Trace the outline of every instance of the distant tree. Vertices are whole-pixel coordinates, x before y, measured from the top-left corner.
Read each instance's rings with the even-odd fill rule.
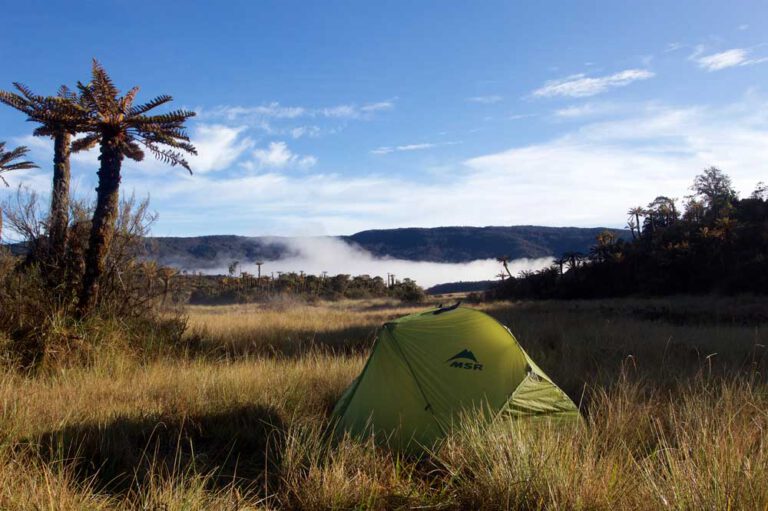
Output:
[[[506,273],[510,278],[514,276],[510,272],[508,265],[509,257],[507,256],[501,256],[496,258],[497,262],[501,263]]]
[[[646,225],[650,225],[652,233],[658,229],[670,226],[679,219],[679,214],[674,199],[664,196],[658,196],[646,207]]]
[[[706,207],[703,201],[690,196],[689,199],[685,205],[684,219],[695,224],[699,224],[704,220],[706,209]]]
[[[555,259],[554,259],[553,263],[558,267],[559,275],[563,275],[564,271],[564,266],[568,261],[568,259],[564,256],[562,256]]]
[[[716,167],[709,167],[700,174],[695,177],[694,182],[691,188],[694,193],[694,197],[702,198],[708,210],[714,212],[715,216],[719,214],[720,209],[726,206],[733,200],[737,198],[737,194],[732,185],[730,177]]]
[[[25,114],[28,120],[40,125],[32,132],[36,136],[52,138],[54,142],[53,175],[50,216],[48,232],[51,252],[60,259],[64,254],[69,223],[70,152],[71,138],[83,130],[87,121],[85,109],[81,105],[77,94],[62,85],[56,96],[42,96],[35,94],[23,84],[13,83],[19,94],[0,90],[0,102],[10,106]]]
[[[569,266],[569,269],[574,269],[578,267],[579,262],[584,258],[582,253],[573,251],[569,251],[564,253],[562,257],[566,260]]]
[[[87,108],[90,121],[86,136],[73,142],[73,151],[83,150],[99,145],[100,150],[96,207],[94,211],[88,249],[85,257],[86,267],[78,307],[81,316],[92,310],[98,295],[99,280],[105,269],[105,261],[114,233],[117,214],[122,162],[125,157],[138,161],[144,160],[144,153],[140,145],[160,160],[173,166],[179,165],[191,172],[189,165],[183,156],[183,152],[196,154],[196,150],[190,142],[185,130],[185,122],[195,114],[181,109],[158,115],[145,115],[150,111],[171,101],[171,97],[166,95],[157,97],[142,105],[134,106],[134,100],[139,90],[136,86],[122,96],[102,66],[94,59],[92,69],[92,81],[86,85],[78,83],[83,106]]]
[[[164,267],[159,270],[161,280],[163,281],[163,298],[162,302],[165,303],[170,289],[170,283],[172,278],[177,274],[177,270],[173,268],[169,267]]]
[[[228,271],[229,275],[233,277],[236,275],[238,266],[240,265],[239,261],[232,261],[228,266]]]
[[[7,151],[5,149],[5,142],[0,142],[0,180],[7,186],[9,186],[3,174],[12,171],[29,169],[38,167],[33,162],[24,160],[18,161],[25,157],[29,150],[26,146],[20,146],[14,149]],[[2,239],[3,219],[2,209],[0,207],[0,239]]]
[[[768,200],[768,185],[761,181],[757,183],[755,190],[751,194],[750,198],[764,201]]]
[[[590,254],[594,260],[601,262],[607,261],[614,250],[614,246],[616,241],[616,235],[610,231],[602,231],[596,238],[597,244],[591,249]]]

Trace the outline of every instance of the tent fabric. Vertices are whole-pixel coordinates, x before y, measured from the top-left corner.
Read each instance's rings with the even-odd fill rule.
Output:
[[[485,409],[491,416],[504,415],[514,417],[539,416],[578,417],[578,408],[528,356],[508,329],[483,312],[463,307],[448,309],[434,309],[406,316],[383,325],[364,369],[340,398],[333,412],[338,432],[348,432],[354,436],[371,435],[395,448],[409,449],[418,446],[430,446],[445,435],[466,411]]]

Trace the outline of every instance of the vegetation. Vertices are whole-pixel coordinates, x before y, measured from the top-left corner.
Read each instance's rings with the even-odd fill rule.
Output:
[[[424,301],[426,297],[425,291],[410,279],[396,280],[387,284],[382,277],[365,275],[353,276],[346,274],[331,276],[289,272],[280,274],[276,277],[268,276],[259,277],[243,272],[239,277],[229,276],[182,275],[174,279],[173,300],[178,303],[205,304],[228,304],[262,302],[281,300],[304,301],[351,299],[361,299],[381,297],[393,297],[409,303],[418,303]]]
[[[658,197],[645,208],[635,207],[627,211],[632,240],[619,239],[609,232],[601,233],[587,255],[574,252],[564,253],[551,267],[504,280],[488,294],[493,297],[538,298],[590,298],[635,295],[653,295],[660,296],[678,293],[766,293],[768,289],[768,190],[761,182],[749,197],[740,199],[731,184],[729,177],[717,168],[709,168],[696,178],[681,212],[675,200],[662,196]]]
[[[481,292],[489,290],[496,282],[488,280],[486,281],[463,281],[438,284],[427,289],[427,293],[434,295],[452,293],[462,293]]]
[[[117,339],[95,346],[91,362],[30,377],[8,369],[0,372],[0,396],[5,404],[0,421],[0,507],[17,509],[382,509],[427,506],[443,509],[763,509],[768,503],[768,435],[765,325],[740,327],[728,314],[765,310],[764,300],[690,299],[486,304],[481,307],[510,326],[530,353],[582,407],[584,421],[574,429],[501,421],[489,427],[469,417],[436,451],[421,459],[404,458],[362,440],[330,444],[324,435],[330,411],[342,391],[361,370],[377,324],[417,309],[383,301],[342,301],[311,306],[256,305],[188,308],[190,329],[183,339],[186,350],[139,357],[115,348]],[[722,316],[702,322],[695,310],[721,310]],[[672,315],[643,319],[660,310]]]

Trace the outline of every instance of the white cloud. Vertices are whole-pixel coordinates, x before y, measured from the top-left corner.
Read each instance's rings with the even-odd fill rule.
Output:
[[[503,97],[499,95],[487,95],[483,96],[476,96],[467,98],[467,101],[470,102],[484,104],[494,104],[502,101]]]
[[[699,47],[691,57],[701,68],[710,72],[738,66],[745,66],[752,65],[768,61],[767,57],[755,58],[749,58],[749,50],[741,48],[737,48],[731,49],[717,53],[701,56],[702,49]]]
[[[587,103],[580,105],[573,105],[560,109],[556,110],[554,113],[556,117],[567,118],[577,118],[594,115],[596,108],[593,104]]]
[[[659,105],[617,105],[621,118],[588,122],[556,138],[474,157],[446,166],[445,170],[426,179],[423,173],[413,177],[403,174],[371,174],[360,168],[358,173],[290,173],[289,169],[313,164],[313,157],[294,154],[284,141],[244,152],[253,158],[245,166],[262,172],[204,172],[189,176],[181,172],[137,172],[126,168],[122,189],[141,196],[151,191],[153,208],[161,214],[155,234],[180,235],[234,232],[245,234],[286,234],[314,232],[341,234],[377,227],[539,224],[543,225],[622,226],[628,206],[647,203],[660,193],[679,198],[687,194],[694,175],[712,164],[721,167],[733,178],[735,187],[747,195],[764,176],[764,164],[768,159],[768,104],[762,97],[748,96],[743,102],[723,108],[699,107],[676,108]],[[46,169],[8,175],[17,183],[26,183],[45,191],[49,185],[49,153],[41,160],[36,152],[32,157]],[[93,168],[72,165],[76,175],[88,177],[89,192],[94,178]],[[50,151],[48,141],[40,141],[33,151]],[[229,145],[236,147],[243,141],[242,135]],[[404,144],[402,149],[421,144]]]
[[[686,47],[686,45],[676,42],[671,42],[673,43],[668,43],[663,51],[666,53],[673,52],[682,49]]]
[[[203,173],[228,169],[242,154],[253,146],[253,140],[247,137],[241,137],[245,127],[229,127],[222,125],[215,125],[199,124],[195,127],[191,141],[198,151],[197,156],[190,156],[188,159],[194,172]]]
[[[313,126],[301,126],[289,129],[290,134],[292,138],[297,139],[305,136],[313,138],[319,136],[322,131],[320,127],[312,125]]]
[[[457,144],[459,142],[443,142],[439,143],[418,143],[393,146],[384,146],[371,150],[371,153],[379,155],[389,154],[395,152],[404,152],[424,150],[442,146]]]
[[[276,102],[272,102],[267,104],[250,107],[238,106],[220,106],[209,111],[205,110],[201,110],[201,117],[209,116],[216,117],[223,117],[231,121],[247,116],[255,116],[268,118],[285,119],[292,119],[300,117],[307,113],[306,108],[295,106],[283,106]]]
[[[554,111],[554,116],[559,119],[582,119],[592,117],[608,115],[622,110],[622,107],[616,104],[607,102],[590,102],[582,104],[571,105]]]
[[[244,166],[250,170],[257,168],[267,168],[276,169],[288,167],[295,167],[305,169],[314,166],[317,162],[317,158],[311,155],[305,156],[301,156],[291,152],[286,143],[281,141],[271,142],[267,148],[263,149],[257,149],[252,153],[253,161],[245,162]]]
[[[526,224],[592,226],[622,226],[628,206],[647,203],[659,194],[683,198],[695,174],[710,165],[719,166],[731,175],[737,188],[748,194],[761,178],[768,155],[768,107],[759,101],[722,109],[640,106],[622,114],[622,119],[589,123],[556,139],[471,158],[445,171],[451,178],[427,180],[387,175],[350,175],[329,173],[295,176],[273,172],[212,180],[213,174],[180,179],[164,177],[161,185],[154,186],[153,199],[164,204],[158,229],[163,229],[165,219],[172,218],[180,234],[200,233],[210,212],[228,220],[226,230],[250,234],[290,234],[314,225],[315,232],[342,234],[375,227],[458,225],[503,225]],[[190,203],[200,204],[200,214],[182,206]],[[457,196],[465,207],[446,207]],[[212,225],[207,232],[222,232],[221,225]],[[149,183],[137,181],[136,186],[150,187]]]
[[[207,110],[201,110],[201,118],[223,118],[233,122],[246,118],[255,119],[295,120],[301,118],[359,119],[369,119],[374,113],[394,109],[394,101],[382,101],[359,105],[351,103],[319,108],[311,108],[299,106],[284,106],[277,102],[273,102],[261,105],[248,107],[244,106],[222,106]]]
[[[394,106],[393,102],[389,101],[383,101],[381,102],[372,103],[368,104],[365,104],[360,107],[360,112],[371,112],[391,110]]]
[[[629,69],[611,75],[599,77],[589,77],[584,74],[573,75],[562,79],[549,81],[532,93],[537,97],[551,97],[555,96],[574,97],[584,97],[591,96],[605,92],[610,89],[628,85],[635,81],[648,79],[653,77],[654,73],[648,70],[640,69]]]

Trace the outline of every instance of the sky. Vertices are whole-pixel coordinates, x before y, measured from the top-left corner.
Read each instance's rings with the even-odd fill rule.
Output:
[[[213,234],[268,235],[341,235],[374,228],[456,225],[624,226],[629,207],[646,204],[659,194],[683,199],[695,175],[712,164],[726,170],[743,196],[768,177],[768,2],[633,1],[478,1],[447,0],[174,2],[154,1],[69,2],[29,0],[4,6],[0,50],[3,65],[0,86],[7,90],[17,80],[44,94],[53,94],[59,85],[88,80],[91,58],[98,58],[122,90],[141,85],[139,100],[166,93],[174,96],[174,105],[198,112],[188,129],[200,155],[190,160],[194,174],[151,160],[124,163],[122,191],[149,198],[159,217],[152,230],[155,235],[182,236]],[[17,111],[0,107],[0,140],[27,145],[40,169],[7,175],[9,182],[47,194],[50,189],[52,141],[31,136],[32,127]],[[99,162],[94,151],[73,156],[73,193],[92,196]],[[13,189],[0,190],[0,199]]]

